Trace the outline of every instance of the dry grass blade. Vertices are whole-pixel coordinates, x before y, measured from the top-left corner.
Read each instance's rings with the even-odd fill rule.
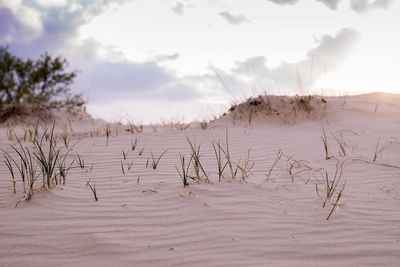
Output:
[[[309,172],[314,172],[322,170],[320,169],[316,169],[310,166],[308,161],[304,160],[297,160],[293,158],[291,158],[287,160],[289,165],[288,170],[290,177],[291,175],[292,181],[293,182],[294,182],[294,178],[298,175],[302,173]]]
[[[121,163],[121,167],[123,175],[125,175],[125,171],[124,166],[122,160]]]
[[[94,180],[93,183],[93,185],[91,185],[91,179],[89,179],[89,180],[86,184],[87,187],[88,185],[91,190],[93,194],[95,201],[98,201],[97,192]]]
[[[15,177],[14,172],[11,161],[12,161],[12,157],[11,159],[7,154],[3,153],[4,157],[5,157],[5,161],[4,162],[9,170],[10,173],[12,177],[12,181],[13,193],[16,194],[16,181]]]
[[[248,150],[247,153],[246,157],[242,164],[240,166],[240,161],[237,165],[242,175],[242,180],[249,178],[249,172],[251,171],[255,164],[255,161],[251,160],[250,157],[250,150]]]
[[[84,159],[81,155],[77,154],[76,153],[78,165],[81,169],[85,169],[86,166],[85,163]]]
[[[339,136],[338,136],[331,132],[331,134],[339,146],[340,150],[341,151],[338,151],[342,153],[338,153],[342,156],[346,156],[346,144],[343,139],[343,137],[341,133],[339,133]]]
[[[137,145],[137,139],[136,137],[134,143],[131,139],[131,151],[134,151],[136,149]]]
[[[132,161],[127,163],[127,169],[130,170],[131,170],[131,169],[133,165],[134,161],[132,159]]]
[[[141,156],[142,156],[143,152],[144,152],[144,148],[143,148],[139,151],[138,155]]]
[[[337,208],[338,207],[341,205],[339,204],[338,203],[343,194],[343,192],[345,188],[346,184],[344,184],[338,194],[335,202],[333,205],[332,209],[330,210],[330,214],[329,212],[327,219],[326,217],[326,220],[329,220],[331,217],[333,213]]]
[[[384,150],[388,147],[386,145],[380,146],[379,147],[381,138],[380,136],[379,138],[376,145],[374,153],[373,162],[376,162],[381,155],[383,151]]]
[[[110,125],[106,125],[105,130],[106,140],[106,144],[108,147],[109,141],[110,136],[111,138],[112,132]]]
[[[326,186],[326,193],[325,200],[323,204],[323,207],[325,207],[328,200],[330,200],[334,194],[336,192],[342,177],[343,169],[343,162],[338,161],[336,165],[336,167],[334,175],[332,180],[329,179],[329,177],[328,172],[325,172]]]
[[[128,152],[122,151],[123,159],[126,160],[128,155]]]
[[[235,179],[237,175],[237,171],[238,169],[237,164],[235,169],[234,167],[235,164],[234,164],[231,158],[229,146],[229,140],[228,129],[226,129],[225,142],[225,150],[221,145],[220,148],[221,150],[225,156],[227,163],[227,165],[229,168],[232,180],[233,179]]]
[[[271,167],[267,173],[266,175],[267,177],[266,182],[270,177],[271,175],[273,170],[278,163],[281,158],[283,154],[281,151],[281,150],[280,148],[275,159]]]

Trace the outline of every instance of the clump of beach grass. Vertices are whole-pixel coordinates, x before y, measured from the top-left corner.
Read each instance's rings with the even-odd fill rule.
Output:
[[[333,177],[330,179],[327,171],[325,171],[326,189],[325,201],[324,201],[323,206],[324,208],[328,200],[330,200],[339,187],[339,184],[341,180],[343,171],[343,165],[344,163],[340,161],[338,161],[336,165],[335,171]]]
[[[226,128],[225,137],[225,146],[219,145],[219,147],[224,155],[225,157],[228,169],[230,172],[230,176],[234,181],[237,175],[238,167],[238,165],[233,162],[230,152],[229,141],[229,136],[228,131]]]
[[[241,173],[242,181],[249,177],[249,173],[256,163],[250,159],[250,153],[248,149],[245,159],[242,161],[235,162],[232,158],[230,150],[228,129],[226,129],[225,134],[225,142],[217,141],[213,141],[212,144],[217,165],[217,169],[218,181],[221,182],[222,177],[227,177],[223,174],[228,171],[228,176],[234,181],[238,176],[239,172]]]
[[[250,159],[250,150],[248,150],[245,158],[241,164],[240,165],[240,161],[236,164],[242,176],[242,180],[245,180],[250,177],[249,176],[250,172],[253,168],[255,164],[255,161]]]
[[[201,146],[202,145],[196,145],[195,139],[192,143],[190,140],[186,135],[186,139],[190,147],[191,151],[192,165],[193,165],[197,180],[201,180],[203,176],[205,180],[205,181],[209,183],[209,179],[207,174],[201,162],[200,150]]]
[[[342,187],[337,195],[335,202],[334,202],[332,207],[326,219],[327,220],[329,220],[331,217],[333,213],[341,204],[339,204],[339,200],[340,200],[343,194],[344,188],[345,190],[346,182]]]
[[[184,187],[189,186],[189,177],[190,179],[189,170],[190,166],[193,159],[193,154],[190,156],[188,161],[186,160],[185,162],[185,155],[184,157],[181,153],[180,156],[180,170],[179,168],[175,166],[176,169],[180,177]]]
[[[312,167],[309,162],[305,160],[295,159],[292,157],[290,157],[287,161],[287,165],[288,165],[287,169],[290,176],[292,180],[292,182],[294,182],[294,178],[298,175],[304,173],[310,173],[319,171],[322,169]]]
[[[17,206],[21,201],[28,200],[31,198],[34,192],[34,185],[38,177],[42,176],[43,182],[42,187],[48,190],[59,184],[65,184],[66,178],[69,171],[73,166],[74,160],[67,162],[67,157],[76,143],[64,151],[59,145],[58,137],[54,132],[55,124],[54,122],[51,129],[46,128],[40,137],[35,135],[31,146],[23,146],[21,139],[16,137],[18,145],[16,146],[11,145],[11,149],[17,154],[14,157],[8,152],[3,149],[1,149],[5,158],[6,165],[12,177],[13,185],[13,190],[16,194],[15,182],[16,184],[15,169],[18,172],[23,184],[23,198],[15,205]]]
[[[208,122],[205,120],[204,120],[200,122],[200,126],[202,130],[207,130],[208,128]]]
[[[161,153],[158,157],[154,156],[153,152],[151,152],[151,161],[152,159],[151,165],[154,170],[156,170],[162,157],[163,157],[168,150],[167,148],[163,153]]]
[[[133,134],[137,133],[141,133],[143,132],[143,128],[144,128],[142,123],[140,122],[137,126],[134,122],[130,121],[128,123],[129,127],[128,131],[129,131]]]
[[[224,161],[222,149],[221,144],[222,143],[218,140],[217,142],[215,141],[212,142],[212,144],[216,161],[217,162],[218,176],[218,180],[220,183],[223,176],[224,171],[228,163],[227,161]]]

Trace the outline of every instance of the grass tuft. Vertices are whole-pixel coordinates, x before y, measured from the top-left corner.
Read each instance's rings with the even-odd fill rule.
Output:
[[[185,158],[181,153],[180,155],[180,170],[175,166],[176,169],[182,181],[184,187],[189,186],[189,181],[188,179],[190,178],[189,174],[189,170],[191,163],[193,159],[193,153],[190,157],[188,162],[185,162]]]
[[[152,161],[151,165],[154,170],[156,170],[161,159],[168,150],[168,149],[164,151],[160,156],[156,157],[154,156],[152,152],[151,153],[151,157]],[[146,165],[148,165],[147,163]]]
[[[201,180],[202,176],[204,176],[205,181],[209,183],[209,179],[208,176],[201,163],[200,151],[201,145],[196,146],[196,144],[195,139],[192,143],[190,140],[186,135],[186,139],[191,149],[191,154],[193,166],[195,171],[196,177],[199,180]]]
[[[48,190],[59,184],[65,184],[66,178],[69,171],[73,166],[74,160],[68,163],[67,162],[67,158],[71,150],[76,144],[76,143],[64,151],[59,145],[59,137],[54,132],[55,124],[54,122],[51,129],[46,128],[40,138],[39,138],[37,126],[32,132],[32,136],[33,138],[31,147],[23,146],[20,138],[16,137],[18,145],[16,146],[11,145],[12,150],[16,153],[15,158],[9,153],[2,149],[6,165],[12,177],[13,189],[14,193],[16,193],[16,174],[15,170],[17,170],[22,181],[23,189],[23,198],[15,205],[17,206],[21,201],[28,200],[31,198],[34,192],[34,187],[36,180],[40,175],[43,179],[43,183],[42,187]]]
[[[322,133],[323,131],[323,136],[320,137],[323,143],[324,147],[325,155],[325,159],[328,160],[332,158],[332,157],[329,152],[329,149],[328,142],[325,130],[323,125],[321,122]]]
[[[223,154],[222,149],[220,141],[217,142],[213,141],[212,144],[215,156],[217,162],[218,174],[218,180],[220,183],[223,176],[224,171],[228,163],[227,161],[224,161],[223,156],[222,158]]]

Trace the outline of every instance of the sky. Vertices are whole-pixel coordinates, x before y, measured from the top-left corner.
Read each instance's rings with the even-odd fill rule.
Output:
[[[88,102],[87,109],[91,115],[111,121],[140,121],[146,123],[176,120],[200,120],[220,115],[232,104],[262,93],[295,95],[304,94],[338,95],[382,91],[400,94],[400,54],[398,50],[400,46],[400,1],[386,0],[162,0],[0,0],[0,45],[9,47],[10,51],[23,58],[37,58],[46,51],[55,56],[61,55],[69,61],[70,68],[79,72],[71,91],[82,94]]]

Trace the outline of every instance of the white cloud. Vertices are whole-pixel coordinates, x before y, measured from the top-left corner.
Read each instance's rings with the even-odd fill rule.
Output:
[[[355,11],[359,13],[365,13],[369,11],[370,10],[382,8],[387,8],[391,5],[394,0],[350,0],[350,7]],[[336,10],[339,4],[342,0],[315,0],[323,3],[330,8]],[[268,0],[268,1],[281,5],[293,5],[299,2],[301,0]]]
[[[350,4],[352,9],[359,13],[365,13],[370,10],[375,9],[384,9],[389,8],[393,1],[394,0],[371,0],[373,1],[367,0],[351,0],[351,4]]]
[[[183,15],[184,13],[184,4],[180,3],[182,2],[177,2],[175,6],[172,9],[174,12],[180,15]]]
[[[321,2],[328,6],[330,8],[334,10],[336,10],[338,6],[338,5],[341,0],[317,0],[315,1]]]
[[[64,7],[68,5],[67,0],[36,0],[37,4],[38,4],[43,7]]]
[[[267,65],[267,60],[265,56],[259,56],[250,58],[243,62],[236,62],[236,67],[231,70],[235,75],[240,75],[243,80],[238,82],[244,84],[249,80],[251,85],[246,86],[250,88],[253,87],[279,88],[287,90],[292,90],[294,89],[301,90],[297,93],[305,93],[305,90],[311,88],[311,85],[325,74],[334,71],[342,63],[349,54],[357,41],[359,40],[359,36],[358,32],[352,29],[343,29],[335,36],[326,35],[316,41],[318,45],[313,49],[309,50],[305,59],[294,63],[284,62],[277,67],[269,68]],[[258,86],[253,84],[258,82]]]

